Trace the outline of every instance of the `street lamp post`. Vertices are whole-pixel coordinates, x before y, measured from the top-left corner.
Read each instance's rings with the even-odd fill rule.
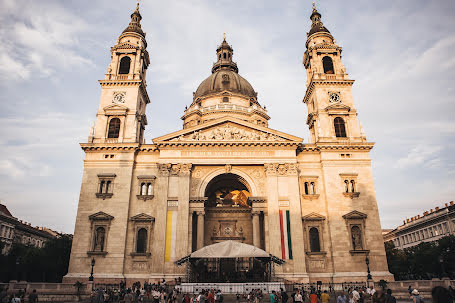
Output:
[[[370,271],[370,266],[369,268],[370,261],[368,257],[368,256],[367,254],[365,261],[365,262],[367,266],[367,285],[369,288],[369,281],[373,279],[372,278]]]
[[[17,282],[19,282],[21,277],[20,276],[20,269],[19,265],[20,267],[21,258],[19,257],[17,257],[15,264],[16,264]]]
[[[93,269],[95,264],[95,260],[96,259],[92,258],[91,263],[91,272],[90,274],[89,281],[93,281],[94,280],[93,273]]]
[[[441,267],[441,279],[446,278],[448,277],[446,271],[445,272],[444,259],[442,255],[440,257],[439,255],[439,260]]]

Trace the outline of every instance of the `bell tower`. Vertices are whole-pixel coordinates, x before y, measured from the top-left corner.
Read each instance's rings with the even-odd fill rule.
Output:
[[[96,127],[92,127],[90,134],[88,139],[89,143],[143,143],[144,130],[147,123],[146,114],[146,106],[150,101],[146,89],[146,71],[150,63],[149,55],[146,49],[147,43],[140,22],[142,18],[139,9],[139,2],[136,9],[132,14],[130,23],[117,40],[116,44],[111,49],[111,61],[108,67],[104,80],[99,81],[102,89],[99,107],[97,112]]]
[[[307,72],[307,90],[303,102],[307,105],[308,111],[307,123],[310,130],[310,137],[311,143],[332,143],[365,142],[366,138],[357,118],[357,114],[352,95],[352,87],[354,80],[349,79],[346,69],[342,62],[342,48],[337,45],[336,41],[330,32],[323,24],[321,20],[321,15],[317,10],[313,1],[313,9],[310,17],[312,24],[310,31],[307,35],[306,50],[303,59],[303,63]]]

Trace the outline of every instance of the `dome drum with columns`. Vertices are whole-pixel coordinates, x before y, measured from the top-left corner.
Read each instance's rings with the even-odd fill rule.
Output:
[[[101,95],[95,123],[87,142],[80,144],[85,154],[83,175],[68,273],[63,280],[69,283],[88,280],[92,257],[96,260],[94,275],[96,283],[118,283],[125,280],[128,286],[137,281],[153,282],[181,278],[185,281],[238,282],[267,281],[278,278],[305,283],[337,283],[367,280],[367,269],[364,262],[366,255],[370,260],[370,269],[374,280],[394,280],[388,270],[382,237],[369,153],[375,144],[368,142],[358,119],[352,92],[353,80],[349,79],[341,59],[341,50],[330,32],[322,25],[321,14],[313,7],[311,29],[307,39],[303,62],[307,72],[307,88],[303,101],[308,111],[306,119],[311,135],[306,143],[299,137],[268,128],[269,114],[257,99],[257,94],[249,82],[238,74],[238,65],[233,61],[233,49],[224,38],[216,50],[217,60],[212,67],[212,74],[200,84],[183,116],[183,128],[145,142],[144,131],[147,124],[146,107],[150,104],[155,111],[159,109],[149,97],[146,88],[146,70],[150,64],[145,36],[140,23],[142,17],[137,7],[126,30],[122,33],[111,51],[112,59],[104,79],[100,81]],[[240,246],[264,252],[279,263],[273,272],[258,259],[232,255],[226,250],[222,260],[199,259],[190,265],[192,275],[188,274],[187,267],[179,266],[186,258],[206,247],[224,247],[230,241],[242,242]]]

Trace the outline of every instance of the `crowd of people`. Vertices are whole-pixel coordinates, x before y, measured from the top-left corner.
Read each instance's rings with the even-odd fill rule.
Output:
[[[382,287],[375,288],[365,287],[353,287],[349,288],[345,291],[336,291],[331,288],[329,291],[312,287],[309,291],[302,288],[296,288],[290,294],[283,289],[279,291],[273,291],[269,294],[264,293],[259,289],[254,289],[247,293],[237,293],[235,297],[236,303],[261,303],[266,302],[268,298],[271,303],[398,303],[390,288],[384,291]],[[99,287],[91,293],[90,299],[90,303],[223,303],[224,297],[220,289],[213,289],[201,290],[198,294],[181,293],[175,288],[168,285],[164,279],[161,283],[150,283],[144,282],[142,286],[140,282],[133,283],[131,287],[127,288],[125,283],[121,283],[116,287],[107,287],[103,288]],[[418,290],[408,286],[409,303],[453,303],[455,292],[453,288],[445,288],[441,286],[437,286],[432,289],[431,298],[422,298]],[[25,290],[20,290],[16,293],[8,296],[6,287],[0,291],[0,303],[23,303],[27,302],[34,303],[38,303],[38,295],[35,289],[26,296]]]

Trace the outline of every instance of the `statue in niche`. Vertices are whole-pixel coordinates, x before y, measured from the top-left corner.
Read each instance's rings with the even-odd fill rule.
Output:
[[[98,227],[96,230],[95,234],[94,249],[96,251],[104,251],[105,230],[103,227]]]
[[[361,250],[363,249],[362,245],[361,232],[359,227],[357,226],[353,226],[351,230],[352,243],[353,245],[354,250]]]

